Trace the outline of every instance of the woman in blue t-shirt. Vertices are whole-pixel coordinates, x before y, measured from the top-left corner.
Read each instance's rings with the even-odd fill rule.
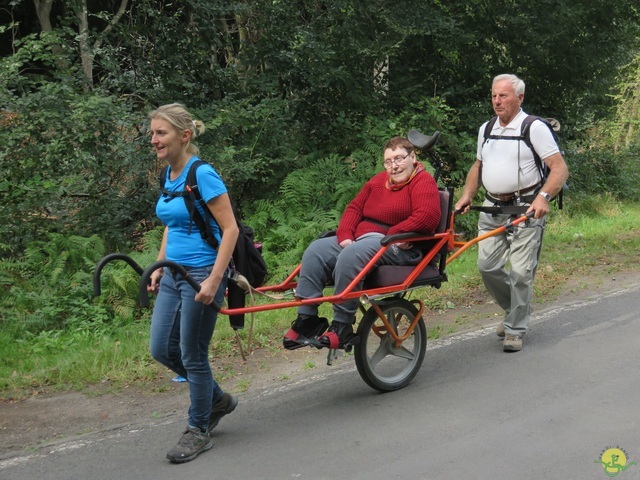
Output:
[[[181,275],[166,268],[153,271],[148,291],[157,293],[151,324],[150,349],[153,358],[188,380],[191,401],[188,413],[188,425],[177,445],[167,453],[167,458],[173,463],[185,463],[212,447],[210,432],[224,415],[232,412],[238,403],[236,397],[223,392],[213,377],[208,357],[209,348],[218,314],[210,305],[213,301],[221,305],[226,289],[226,272],[238,235],[238,228],[225,185],[213,167],[207,164],[196,169],[196,177],[202,196],[212,215],[211,228],[219,243],[218,250],[214,249],[202,239],[198,228],[193,226],[183,198],[162,193],[156,205],[156,213],[165,226],[163,237],[157,260],[171,260],[185,267],[193,279],[200,283],[200,292],[196,292]],[[184,106],[175,103],[160,107],[149,114],[151,143],[159,160],[168,164],[165,188],[168,192],[183,192],[189,166],[197,159],[198,150],[191,140],[204,131],[204,123],[194,119]]]

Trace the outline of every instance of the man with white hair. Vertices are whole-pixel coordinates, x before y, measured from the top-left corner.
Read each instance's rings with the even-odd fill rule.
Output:
[[[533,218],[509,231],[487,238],[479,243],[478,266],[486,288],[505,312],[504,321],[497,328],[497,336],[504,337],[503,350],[507,352],[521,351],[530,318],[533,283],[543,240],[545,217],[549,211],[549,201],[562,190],[569,172],[552,131],[543,121],[524,112],[521,107],[524,97],[525,85],[521,79],[511,73],[495,76],[492,86],[492,104],[496,117],[481,126],[478,133],[477,158],[467,175],[464,190],[455,207],[457,211],[468,212],[481,185],[486,189],[486,197],[479,217],[478,228],[481,235],[506,224],[518,209],[522,214],[534,211]],[[549,174],[545,175],[545,164]]]

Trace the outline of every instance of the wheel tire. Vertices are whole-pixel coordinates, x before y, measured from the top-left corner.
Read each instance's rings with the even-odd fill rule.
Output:
[[[395,342],[384,326],[383,322],[377,314],[374,308],[370,308],[365,314],[359,325],[357,332],[359,340],[354,349],[355,362],[359,373],[363,380],[371,387],[382,392],[394,391],[404,387],[411,382],[421,367],[425,356],[427,341],[427,335],[424,319],[420,318],[411,336],[405,340],[399,348],[395,348]],[[412,320],[416,317],[418,310],[412,303],[404,299],[395,298],[379,301],[378,305],[397,333],[403,335]]]

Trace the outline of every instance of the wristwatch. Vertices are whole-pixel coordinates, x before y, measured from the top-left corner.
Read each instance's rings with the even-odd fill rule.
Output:
[[[541,196],[544,198],[549,202],[551,199],[550,195],[547,193],[542,191],[537,194]]]

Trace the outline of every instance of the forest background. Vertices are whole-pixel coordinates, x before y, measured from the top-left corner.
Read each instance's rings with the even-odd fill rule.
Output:
[[[517,73],[527,84],[524,111],[560,120],[560,136],[571,175],[565,197],[571,215],[597,215],[596,205],[639,201],[640,8],[627,0],[539,0],[530,2],[483,0],[344,0],[254,1],[186,0],[179,2],[151,0],[2,0],[0,8],[0,270],[0,391],[66,383],[41,357],[65,348],[94,347],[106,339],[120,346],[111,355],[150,364],[140,346],[122,347],[131,330],[148,322],[148,312],[136,306],[137,275],[124,265],[105,272],[102,297],[91,299],[91,275],[96,262],[109,251],[131,253],[142,266],[154,261],[161,233],[154,212],[160,168],[149,144],[147,112],[162,104],[181,101],[208,129],[198,141],[202,156],[220,172],[245,221],[254,228],[275,279],[299,262],[303,250],[318,233],[335,226],[345,206],[367,179],[381,169],[381,145],[393,135],[406,135],[409,129],[443,133],[437,150],[445,165],[440,183],[459,188],[474,158],[478,127],[491,116],[490,81],[497,73]],[[460,231],[473,234],[475,219],[470,214],[458,222]]]

